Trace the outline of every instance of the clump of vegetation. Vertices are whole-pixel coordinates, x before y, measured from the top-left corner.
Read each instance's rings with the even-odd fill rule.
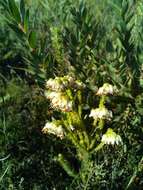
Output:
[[[143,150],[142,146],[143,140],[143,131],[142,127],[143,119],[143,80],[142,76],[143,46],[142,26],[143,22],[143,5],[142,1],[124,0],[115,1],[111,0],[99,2],[95,0],[86,1],[60,0],[62,1],[40,0],[29,1],[23,0],[1,0],[0,5],[0,86],[0,141],[1,151],[0,166],[1,170],[0,177],[0,189],[25,189],[29,190],[56,189],[85,189],[108,189],[112,190],[117,189],[142,189],[143,183]]]

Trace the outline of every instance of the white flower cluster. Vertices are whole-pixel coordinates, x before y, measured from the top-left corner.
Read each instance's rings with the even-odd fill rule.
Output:
[[[112,112],[113,111],[110,111],[104,107],[102,108],[100,108],[92,109],[90,114],[89,117],[93,117],[95,120],[98,119],[105,119],[109,120],[113,117]]]
[[[81,82],[79,81],[74,79],[73,77],[69,76],[65,76],[63,77],[56,77],[53,79],[49,79],[46,83],[46,88],[47,88],[54,91],[63,91],[68,88],[73,88],[74,90],[83,88],[86,86]]]
[[[43,129],[42,130],[43,133],[46,134],[51,134],[56,135],[56,136],[61,138],[62,140],[64,137],[64,131],[61,125],[57,126],[57,124],[53,122],[47,122]]]
[[[64,90],[64,86],[59,79],[55,78],[56,79],[49,79],[46,83],[46,87],[49,89],[56,91],[60,91]]]
[[[118,135],[110,128],[109,128],[106,133],[102,136],[102,140],[101,141],[105,144],[111,144],[112,145],[116,144],[119,145],[117,144],[122,143],[122,139],[121,139],[120,135]]]
[[[67,90],[72,88],[74,91],[78,89],[80,89],[84,87],[84,84],[81,82],[77,80],[76,81],[73,77],[67,76],[63,76],[65,77],[55,77],[55,79],[49,79],[46,83],[46,88],[49,90],[46,90],[45,94],[46,96],[50,101],[53,108],[59,110],[66,112],[68,112],[72,111],[73,103],[65,92]]]
[[[51,92],[50,91],[45,93],[46,97],[50,100],[51,104],[51,106],[55,109],[60,110],[65,112],[69,112],[72,111],[72,101],[70,100],[69,99],[63,92],[53,92],[55,91]]]
[[[101,87],[99,88],[96,94],[97,95],[101,96],[104,95],[112,95],[117,93],[118,91],[116,87],[116,86],[111,85],[111,84],[106,83]]]

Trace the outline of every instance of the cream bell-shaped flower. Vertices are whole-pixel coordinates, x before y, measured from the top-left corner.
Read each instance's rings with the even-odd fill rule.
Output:
[[[54,79],[50,78],[46,83],[46,88],[51,90],[52,91],[64,91],[68,88],[73,88],[75,90],[84,88],[85,86],[81,81],[77,80],[74,80],[76,79],[72,77],[67,75],[68,76],[60,77],[55,77]]]
[[[61,97],[62,93],[61,92],[49,91],[45,91],[45,95],[47,99],[51,100],[55,99],[59,99]]]
[[[50,89],[54,91],[61,91],[65,89],[65,87],[62,83],[60,79],[57,77],[54,79],[49,79],[46,83],[46,88]]]
[[[110,84],[106,83],[101,87],[99,88],[96,94],[97,95],[101,96],[104,95],[112,95],[118,92],[117,88],[115,88],[117,87]]]
[[[121,143],[122,145],[122,140],[119,134],[118,136],[110,127],[107,131],[102,137],[101,141],[105,144],[109,144],[113,145],[117,144],[117,145]]]
[[[69,99],[64,93],[60,92],[46,92],[45,95],[51,102],[51,106],[55,109],[58,109],[65,112],[69,112],[72,111],[72,101],[70,100]]]
[[[57,103],[57,105],[53,104],[52,103],[53,107],[54,107],[54,106],[61,110],[61,111],[68,112],[72,111],[72,101],[68,100],[66,96],[62,96],[61,98]]]
[[[55,122],[47,122],[43,129],[42,130],[43,133],[46,134],[52,134],[56,136],[61,138],[62,140],[64,137],[64,131],[61,125],[57,126]]]
[[[112,116],[113,118],[112,111],[110,111],[104,107],[102,108],[100,108],[92,109],[90,114],[89,117],[93,117],[95,119],[104,119],[111,120]]]

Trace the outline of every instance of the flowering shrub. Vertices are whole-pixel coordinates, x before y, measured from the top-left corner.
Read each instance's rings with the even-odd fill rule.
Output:
[[[87,161],[89,166],[91,165],[92,161],[90,158],[94,151],[99,151],[104,145],[108,144],[117,145],[122,142],[121,137],[115,133],[112,129],[106,127],[106,120],[112,121],[111,120],[113,116],[112,112],[107,109],[105,105],[108,95],[114,95],[117,91],[116,87],[110,84],[106,83],[101,87],[98,90],[94,97],[96,100],[96,95],[100,96],[99,104],[99,108],[94,108],[96,109],[91,108],[90,114],[83,115],[83,109],[85,102],[83,102],[84,97],[84,93],[83,93],[86,89],[86,85],[72,77],[68,76],[62,77],[57,77],[53,79],[49,79],[46,83],[46,89],[45,94],[47,98],[51,103],[53,110],[57,110],[60,114],[60,120],[56,120],[55,118],[50,118],[53,120],[47,122],[45,126],[42,130],[44,134],[52,134],[60,138],[61,140],[66,139],[70,141],[74,146],[76,150],[77,158],[81,162],[82,168],[79,172],[80,176],[83,181],[87,181],[87,172],[88,174]],[[59,154],[57,159],[61,164],[68,174],[74,177],[76,176],[72,169],[71,169],[67,163],[68,162],[63,160],[63,155]],[[85,123],[87,117],[89,120],[89,116],[93,118],[93,123],[92,121],[88,123],[88,127]],[[86,162],[86,166],[84,166],[84,162],[82,161],[83,157],[87,159]],[[104,131],[107,130],[104,135]]]

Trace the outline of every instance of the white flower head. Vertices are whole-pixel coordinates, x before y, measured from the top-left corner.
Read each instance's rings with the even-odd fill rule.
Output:
[[[105,119],[109,120],[113,117],[112,112],[113,111],[110,111],[104,107],[102,108],[100,108],[92,109],[90,114],[89,117],[93,117],[95,119]]]
[[[95,94],[100,96],[105,95],[112,95],[118,92],[117,88],[115,88],[117,87],[110,84],[106,83],[101,87],[99,88],[97,93]]]
[[[102,137],[101,141],[105,144],[109,144],[113,145],[117,144],[117,145],[121,143],[122,145],[122,140],[119,134],[118,136],[110,127],[107,131]]]
[[[62,92],[53,92],[53,91],[51,92],[49,91],[45,93],[46,97],[50,100],[51,104],[51,105],[54,109],[58,109],[65,112],[69,112],[73,110],[72,109],[73,104],[71,100],[69,100],[68,96],[67,96]]]
[[[61,138],[62,140],[64,137],[64,131],[61,125],[59,125],[57,126],[56,122],[47,122],[43,129],[42,130],[43,133],[46,134],[51,134],[56,135],[56,136]]]
[[[57,77],[54,79],[49,79],[46,83],[46,88],[47,88],[54,91],[61,91],[65,89],[65,87],[62,83],[60,79]]]
[[[62,93],[61,92],[49,91],[45,91],[45,95],[47,99],[51,100],[55,98],[56,99],[58,99],[61,95]]]
[[[52,91],[64,91],[69,88],[73,88],[75,90],[84,88],[85,86],[81,81],[77,80],[74,80],[76,79],[72,77],[67,75],[68,76],[60,77],[55,77],[54,79],[50,78],[46,83],[46,88]]]
[[[61,96],[61,97],[57,103],[57,109],[58,107],[61,111],[68,112],[72,111],[72,101],[71,101],[65,96]],[[55,106],[55,104],[52,105]]]

